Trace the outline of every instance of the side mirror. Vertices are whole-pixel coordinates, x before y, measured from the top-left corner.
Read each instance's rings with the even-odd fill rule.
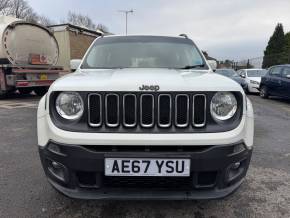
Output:
[[[286,75],[286,78],[289,79],[290,79],[290,74]]]
[[[207,60],[208,65],[210,66],[213,71],[215,71],[217,68],[217,62],[214,60]]]
[[[75,72],[78,68],[80,65],[82,60],[80,59],[73,59],[71,60],[70,61],[70,67],[72,72]]]
[[[243,74],[241,74],[240,77],[245,78],[247,77]]]

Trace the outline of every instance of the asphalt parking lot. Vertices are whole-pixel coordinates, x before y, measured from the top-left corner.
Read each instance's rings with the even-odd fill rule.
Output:
[[[255,146],[251,166],[245,181],[238,191],[232,195],[222,200],[200,201],[87,201],[70,199],[59,194],[48,184],[42,170],[38,155],[36,133],[36,114],[38,98],[33,96],[20,97],[14,96],[0,101],[0,217],[156,217],[160,218],[167,217],[212,217],[290,217],[290,101],[275,99],[264,100],[258,96],[250,95],[255,111]]]

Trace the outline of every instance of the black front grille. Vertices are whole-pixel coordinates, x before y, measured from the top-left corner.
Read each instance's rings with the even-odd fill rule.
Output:
[[[89,96],[88,107],[89,105],[88,112],[89,118],[89,122],[91,126],[96,127],[100,126],[102,123],[102,112],[101,95],[97,94],[90,94]]]
[[[204,95],[195,95],[193,101],[193,125],[196,127],[203,127],[206,123],[206,96]]]
[[[123,100],[123,122],[126,127],[135,127],[137,123],[137,99],[135,95],[131,94],[126,94],[128,95],[124,95]]]
[[[119,104],[119,95],[115,94],[109,94],[105,96],[105,107],[106,121],[106,125],[109,127],[115,127],[119,125]]]
[[[172,96],[163,94],[164,95],[159,95],[158,100],[158,125],[161,127],[168,127],[171,125],[172,103],[171,97]]]
[[[184,95],[177,95],[175,101],[176,102],[175,106],[176,114],[176,118],[175,123],[177,127],[185,127],[188,125],[189,119],[189,97],[190,96],[182,94]]]
[[[143,95],[141,95],[140,102],[140,118],[141,126],[146,128],[151,127],[154,125],[154,97],[153,95],[145,94]]]
[[[92,92],[85,91],[78,94],[83,98],[85,110],[81,118],[73,121],[67,120],[61,117],[56,110],[55,103],[60,92],[52,92],[49,98],[49,112],[53,123],[59,128],[68,131],[78,132],[105,133],[156,133],[160,134],[187,133],[213,133],[229,131],[235,129],[240,123],[243,113],[243,95],[239,92],[232,92],[236,97],[238,105],[237,111],[232,118],[223,122],[217,122],[212,116],[210,112],[210,106],[211,100],[216,92],[129,92],[106,92],[104,91]]]
[[[111,128],[115,128],[121,125],[126,128],[134,128],[136,127],[146,129],[157,127],[158,128],[165,129],[173,126],[176,128],[185,128],[190,125],[193,127],[204,127],[206,124],[206,95],[196,94],[179,94],[153,93],[155,94],[147,93],[142,94],[128,93],[121,94],[119,93],[111,93],[102,95],[96,94],[88,94],[88,123],[90,127],[100,127],[105,126]]]
[[[79,187],[84,188],[92,188],[97,189],[101,187],[110,188],[134,188],[164,189],[181,190],[204,189],[212,188],[216,186],[217,179],[218,173],[217,171],[191,172],[191,177],[146,177],[142,176],[138,177],[124,176],[114,176],[116,177],[108,176],[104,176],[103,173],[97,172],[93,172],[77,171],[75,175],[76,176]]]
[[[193,188],[193,178],[192,176],[190,177],[105,177],[104,180],[104,186],[106,187],[123,188],[173,188],[174,190],[181,189],[187,189],[189,190]]]

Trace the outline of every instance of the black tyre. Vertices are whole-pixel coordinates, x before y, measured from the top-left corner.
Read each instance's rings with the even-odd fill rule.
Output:
[[[37,87],[39,88],[35,88],[34,91],[36,94],[36,95],[40,96],[44,96],[48,90],[48,88],[46,87]]]
[[[19,88],[18,90],[20,94],[25,95],[27,95],[31,93],[32,89],[30,88]]]
[[[244,89],[245,93],[248,94],[250,93],[247,85]]]
[[[0,99],[4,99],[6,96],[6,92],[5,92],[1,90],[0,91]]]
[[[268,88],[266,86],[262,86],[260,90],[260,97],[264,98],[265,99],[269,97],[269,95]]]

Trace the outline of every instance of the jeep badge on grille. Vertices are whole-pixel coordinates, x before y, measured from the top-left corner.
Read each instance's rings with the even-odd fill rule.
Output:
[[[156,91],[160,90],[160,86],[158,85],[143,85],[139,87],[139,90],[142,91]]]

